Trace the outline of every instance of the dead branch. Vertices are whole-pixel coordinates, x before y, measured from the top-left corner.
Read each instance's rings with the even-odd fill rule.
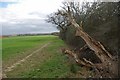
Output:
[[[94,51],[94,52],[101,61],[102,63],[102,65],[104,69],[109,68],[109,72],[114,73],[115,75],[116,71],[115,69],[110,67],[111,66],[117,68],[115,61],[114,63],[113,60],[112,55],[109,53],[101,43],[93,38],[84,31],[82,27],[82,22],[80,25],[76,23],[76,22],[72,15],[70,9],[71,11],[70,6],[68,6],[68,13],[67,11],[68,18],[71,23],[76,30],[76,34],[74,35],[81,37],[85,42],[90,49]],[[84,58],[84,62],[80,60],[77,58],[76,59],[76,55],[72,52],[68,50],[65,51],[65,52],[72,56],[73,56],[77,63],[78,62],[79,62],[85,65],[86,66],[87,65],[92,66],[93,64],[85,59]]]
[[[69,50],[64,50],[64,53],[69,55],[73,57],[77,63],[83,65],[87,67],[93,67],[95,65],[93,63],[89,61],[84,58],[84,61],[80,60],[78,57],[78,55],[73,52]]]
[[[84,46],[79,49],[81,51],[85,49],[86,49],[87,45],[86,43]]]
[[[88,63],[93,66],[95,65],[90,61],[89,61],[85,58],[82,59],[87,63]]]

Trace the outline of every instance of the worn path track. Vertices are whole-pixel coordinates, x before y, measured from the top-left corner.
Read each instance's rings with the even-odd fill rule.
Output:
[[[3,72],[3,77],[7,77],[6,74],[5,73],[10,71],[11,71],[18,65],[24,62],[30,57],[34,54],[40,51],[48,45],[50,44],[50,42],[43,45],[43,46],[38,49],[34,51],[30,54],[24,58],[18,61],[12,65],[8,67],[3,71],[5,72],[4,74]]]

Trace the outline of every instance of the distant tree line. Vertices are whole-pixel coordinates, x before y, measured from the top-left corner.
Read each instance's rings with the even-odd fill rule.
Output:
[[[52,35],[59,36],[59,32],[53,32],[51,33],[33,33],[21,34],[16,34],[8,35],[4,35],[0,36],[0,37],[4,37],[17,36],[33,36],[46,35]]]

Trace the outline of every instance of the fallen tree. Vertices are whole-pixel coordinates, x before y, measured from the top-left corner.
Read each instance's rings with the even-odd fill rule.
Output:
[[[74,35],[80,38],[82,38],[86,45],[76,51],[79,51],[77,52],[76,53],[75,49],[69,50],[71,49],[63,49],[63,52],[68,55],[73,57],[77,64],[83,65],[87,67],[88,68],[94,68],[94,69],[97,74],[96,78],[97,77],[118,77],[118,62],[116,58],[115,60],[115,56],[113,56],[111,52],[107,50],[108,48],[108,47],[106,48],[101,42],[97,40],[92,37],[87,33],[85,33],[89,31],[84,31],[83,26],[87,25],[87,29],[90,29],[91,27],[90,34],[92,31],[96,32],[92,29],[94,29],[95,25],[92,27],[92,25],[89,28],[89,24],[96,24],[98,25],[100,24],[102,25],[105,19],[105,16],[107,17],[106,20],[109,19],[110,16],[106,16],[107,15],[113,15],[112,12],[110,12],[112,14],[107,14],[109,13],[109,10],[109,9],[102,10],[102,9],[99,11],[100,7],[101,8],[103,8],[106,4],[107,7],[107,4],[103,3],[99,4],[100,3],[93,3],[91,8],[90,5],[91,4],[85,3],[80,10],[79,3],[77,4],[73,2],[65,2],[64,5],[61,10],[59,10],[52,15],[49,16],[48,22],[52,22],[50,23],[57,25],[57,27],[64,36],[62,36],[63,40],[65,41],[66,37],[68,39],[66,36],[66,32],[69,31],[71,30],[69,29],[75,29],[76,34]],[[100,15],[102,14],[100,11],[105,12],[108,12],[108,13],[105,13],[104,14],[103,17],[100,17]],[[94,53],[94,57],[97,57],[95,58],[92,59],[94,60],[90,60],[89,58],[86,57],[93,57],[93,55]],[[95,20],[100,20],[96,23],[94,23]],[[72,35],[68,34],[70,35],[68,36],[72,38]],[[97,16],[94,18],[90,16]],[[113,11],[115,9],[114,7]],[[104,30],[104,29],[105,28],[101,29]],[[78,45],[82,46],[79,44],[78,44]],[[99,34],[100,35],[102,32]],[[73,38],[72,40],[74,41]],[[76,43],[78,42],[73,42]],[[82,56],[85,55],[87,56]],[[80,22],[81,20],[81,24]],[[83,24],[82,22],[83,20]],[[75,47],[77,47],[76,45]],[[111,47],[113,47],[112,45]],[[103,37],[103,34],[102,35]],[[74,38],[75,40],[75,37]],[[97,62],[94,62],[95,61]]]
[[[115,61],[114,56],[112,56],[110,52],[106,51],[108,50],[102,45],[104,44],[100,44],[102,43],[98,41],[93,38],[84,31],[82,27],[82,21],[80,25],[78,24],[77,23],[73,17],[71,13],[70,6],[68,6],[68,9],[64,13],[59,11],[59,14],[64,15],[66,15],[68,19],[71,24],[76,29],[76,33],[75,35],[82,38],[85,42],[89,49],[90,49],[95,52],[93,53],[100,59],[101,63],[97,64],[95,64],[92,62],[83,57],[83,60],[79,59],[77,54],[73,51],[66,49],[63,50],[63,52],[73,57],[75,61],[79,64],[81,64],[85,66],[95,68],[96,72],[101,75],[97,76],[98,77],[102,77],[100,76],[105,77],[110,77],[108,78],[113,77],[111,78],[116,77],[118,77],[118,64],[116,60]]]

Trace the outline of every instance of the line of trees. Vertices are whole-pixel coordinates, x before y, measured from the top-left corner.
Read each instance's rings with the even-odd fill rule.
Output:
[[[92,2],[94,3],[89,2],[85,2],[82,4],[81,4],[77,2],[64,2],[62,7],[63,8],[54,13],[49,15],[48,18],[47,22],[52,22],[50,23],[55,24],[60,31],[60,38],[66,42],[68,44],[76,49],[77,49],[80,51],[78,55],[75,51],[76,50],[63,50],[63,52],[73,57],[76,62],[85,66],[95,68],[96,72],[99,74],[99,78],[100,76],[105,77],[117,77],[118,75],[117,71],[118,69],[117,60],[115,59],[115,55],[117,55],[118,51],[118,22],[119,7],[118,3],[109,2]],[[84,52],[88,49],[90,49],[89,52],[92,51],[94,52],[91,52],[97,56],[101,62],[99,65],[94,63],[88,59],[82,56],[81,53],[83,50]],[[89,57],[93,56],[90,54],[85,54],[88,55],[89,55]],[[80,55],[81,59],[79,57]],[[87,45],[87,49],[86,47]],[[83,48],[80,48],[81,47]],[[103,74],[104,73],[106,74]]]
[[[71,12],[75,20],[79,25],[82,20],[82,24],[85,31],[89,34],[95,38],[99,40],[104,44],[107,46],[109,46],[109,48],[113,50],[117,50],[118,43],[118,13],[119,3],[111,2],[84,2],[81,4],[78,2],[74,2],[66,3],[68,2],[63,2],[63,6],[61,7],[62,9],[49,15],[48,16],[47,22],[49,22],[56,25],[58,27],[56,28],[60,30],[60,38],[70,45],[72,46],[79,47],[85,45],[82,43],[84,43],[81,39],[81,38],[75,36],[75,29],[72,27],[72,28],[69,26],[73,26],[70,23],[68,19],[66,14],[62,15],[58,13],[62,13],[60,12],[64,13],[66,10],[68,5],[70,6],[71,10]],[[114,44],[113,42],[114,40]],[[113,44],[110,44],[111,43]]]

